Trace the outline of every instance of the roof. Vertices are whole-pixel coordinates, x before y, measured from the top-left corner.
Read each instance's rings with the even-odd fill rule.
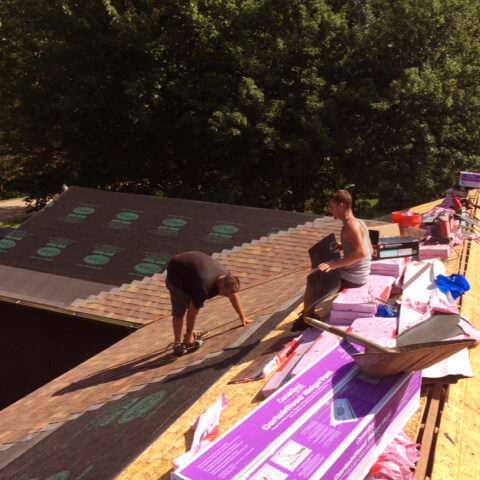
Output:
[[[413,442],[421,443],[422,456],[414,475],[417,480],[442,480],[446,478],[476,480],[480,477],[480,462],[476,461],[480,435],[480,420],[478,416],[480,379],[476,376],[449,386],[440,384],[428,385],[422,389],[421,407],[404,429]],[[125,470],[118,476],[117,480],[129,480],[133,478],[169,480],[172,460],[184,453],[190,443],[182,441],[193,420],[201,414],[224,392],[230,405],[222,414],[220,425],[220,434],[226,431],[258,405],[260,400],[257,394],[263,387],[262,381],[238,385],[228,385],[230,379],[243,378],[253,371],[251,367],[260,356],[264,365],[268,357],[269,345],[285,336],[284,332],[294,317],[295,312],[281,323],[270,336],[251,352],[240,365],[235,366],[217,382],[180,418]],[[447,274],[458,273],[466,275],[473,289],[461,296],[461,313],[480,327],[479,289],[480,281],[480,244],[471,242],[457,247],[451,258],[446,263]],[[480,365],[480,348],[469,351],[473,370],[477,376]],[[427,204],[419,207],[423,213],[431,210],[433,204]],[[480,219],[478,210],[475,215]],[[480,203],[477,195],[476,204]],[[434,394],[440,391],[441,395]]]
[[[77,300],[69,307],[72,311],[119,320],[125,320],[142,328],[75,368],[57,378],[0,412],[0,466],[8,463],[8,467],[0,471],[0,480],[5,475],[16,476],[24,464],[25,455],[38,456],[34,443],[52,441],[69,429],[70,422],[77,423],[116,402],[123,396],[168,384],[181,376],[183,370],[203,365],[200,369],[206,376],[200,384],[192,383],[196,390],[191,395],[198,395],[202,387],[211,384],[222,369],[228,367],[238,353],[232,345],[245,335],[252,335],[279,312],[283,319],[287,311],[281,306],[295,298],[300,298],[310,264],[307,249],[327,234],[340,232],[340,222],[327,218],[308,222],[304,225],[264,237],[212,255],[243,280],[240,294],[246,315],[257,321],[245,329],[241,326],[228,301],[223,298],[216,298],[206,302],[195,327],[201,330],[211,330],[210,337],[200,351],[181,358],[172,357],[168,346],[172,339],[169,312],[169,301],[162,274],[126,284],[83,300]],[[122,462],[126,462],[131,454],[136,455],[155,437],[151,437],[122,453]],[[217,358],[224,360],[212,367],[207,364]],[[58,448],[69,443],[64,440],[55,442]],[[188,396],[188,402],[181,407],[185,410],[193,400]],[[47,476],[56,472],[44,471]],[[195,382],[202,378],[195,374]]]

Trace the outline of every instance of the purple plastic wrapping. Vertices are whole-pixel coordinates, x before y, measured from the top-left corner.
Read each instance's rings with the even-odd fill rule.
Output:
[[[177,480],[357,480],[364,477],[383,449],[401,429],[418,405],[421,380],[421,373],[404,374],[383,378],[371,378],[361,374],[352,359],[353,347],[345,341],[327,351],[313,365],[286,384],[220,438],[205,452],[193,459],[190,464],[175,472],[172,478]]]

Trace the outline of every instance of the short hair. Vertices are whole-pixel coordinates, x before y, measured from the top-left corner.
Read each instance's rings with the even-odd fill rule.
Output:
[[[329,199],[334,201],[337,205],[341,203],[343,203],[344,204],[346,208],[352,208],[352,197],[348,191],[344,190],[341,189],[336,191],[330,195]]]
[[[224,288],[231,290],[234,292],[238,292],[240,289],[240,280],[237,276],[233,276],[229,274],[225,276],[223,284]]]

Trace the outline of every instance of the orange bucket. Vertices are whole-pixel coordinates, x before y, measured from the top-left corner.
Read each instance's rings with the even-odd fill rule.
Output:
[[[400,225],[400,226],[420,228],[422,217],[422,215],[411,212],[398,211],[396,212],[392,212],[392,223],[396,223]]]

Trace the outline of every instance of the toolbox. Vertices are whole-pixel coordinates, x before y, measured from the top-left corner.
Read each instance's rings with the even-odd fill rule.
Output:
[[[419,240],[412,237],[401,237],[377,238],[373,235],[371,235],[372,244],[373,248],[372,259],[377,260],[381,259],[405,257],[416,256],[419,254]]]

